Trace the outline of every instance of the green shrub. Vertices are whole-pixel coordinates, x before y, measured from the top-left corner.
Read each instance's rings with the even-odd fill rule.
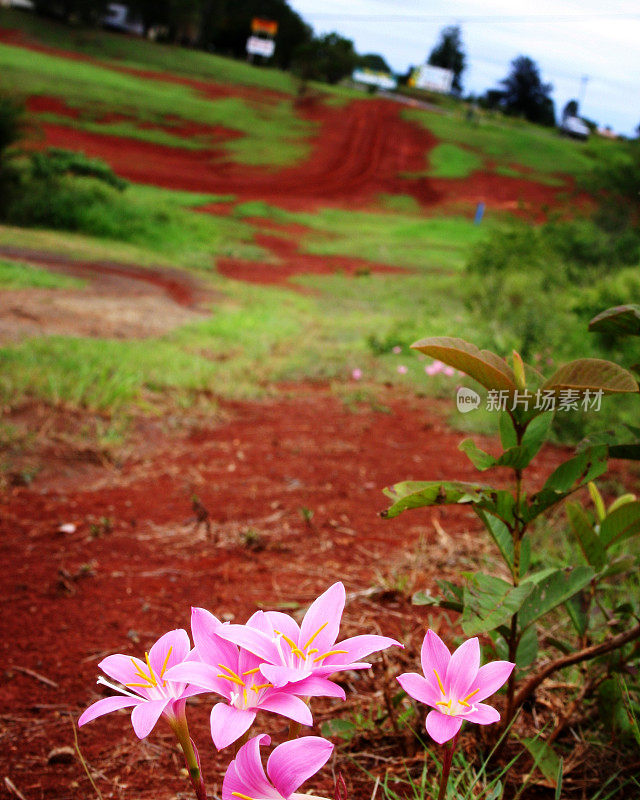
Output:
[[[37,152],[30,155],[30,165],[31,177],[37,180],[49,180],[64,175],[72,175],[95,178],[116,189],[123,190],[128,185],[127,181],[116,175],[108,165],[97,159],[90,159],[83,154],[56,148],[52,148],[44,152]]]

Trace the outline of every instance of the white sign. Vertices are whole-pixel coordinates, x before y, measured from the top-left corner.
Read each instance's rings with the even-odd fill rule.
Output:
[[[453,71],[439,67],[426,64],[417,68],[413,73],[408,84],[416,88],[447,94],[451,91],[454,75]]]
[[[397,86],[397,82],[389,73],[362,69],[356,69],[352,75],[352,80],[359,83],[376,86],[382,89],[389,90],[394,90]]]
[[[275,42],[270,39],[265,39],[255,36],[251,36],[247,41],[246,48],[247,52],[252,55],[258,55],[269,58],[274,54],[275,48]]]

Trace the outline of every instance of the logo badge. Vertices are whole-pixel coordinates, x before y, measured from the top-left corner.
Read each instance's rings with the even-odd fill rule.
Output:
[[[481,398],[479,394],[473,390],[466,387],[460,387],[457,392],[456,400],[458,411],[462,413],[466,413],[478,408],[481,402]]]

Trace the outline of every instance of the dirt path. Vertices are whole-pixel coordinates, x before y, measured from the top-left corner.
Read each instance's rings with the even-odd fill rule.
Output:
[[[0,500],[0,552],[4,575],[4,600],[11,612],[0,616],[4,677],[0,687],[0,768],[30,800],[85,798],[92,792],[79,763],[47,763],[51,749],[74,744],[70,720],[96,697],[96,663],[109,652],[140,653],[166,629],[188,625],[190,605],[203,605],[222,617],[242,622],[258,605],[308,603],[334,580],[343,580],[350,596],[342,632],[382,631],[416,643],[427,625],[426,613],[407,604],[411,591],[474,564],[483,546],[473,534],[476,525],[464,509],[419,510],[393,521],[382,521],[377,513],[386,506],[381,487],[401,479],[473,478],[474,472],[456,446],[461,436],[450,431],[433,402],[401,397],[390,390],[381,410],[344,404],[324,387],[298,387],[281,401],[225,404],[220,419],[168,438],[161,425],[139,429],[140,450],[134,448],[117,468],[91,465],[70,451],[29,486],[8,487]],[[171,739],[161,727],[146,743],[134,739],[127,714],[111,714],[81,730],[81,747],[106,797],[167,800],[185,788],[172,763]],[[208,777],[219,775],[228,755],[216,756],[207,742],[208,700],[193,706],[193,724]],[[196,524],[192,502],[194,494],[209,513],[210,530]],[[390,671],[408,667],[416,653],[391,655]],[[558,462],[559,454],[551,449],[540,457],[540,469],[545,471]],[[35,409],[22,411],[34,430],[45,421]],[[319,705],[318,722],[329,715],[334,703]],[[279,723],[264,717],[267,728],[280,737]],[[75,525],[73,532],[61,533],[62,523]],[[365,680],[360,691],[374,691]]]
[[[21,248],[2,246],[0,250],[0,257],[33,264],[86,280],[88,285],[81,289],[28,289],[0,291],[0,341],[16,341],[28,336],[61,335],[125,338],[141,338],[159,335],[206,314],[219,295],[185,271],[172,270],[165,268],[146,268],[106,261],[73,260],[58,254]]]

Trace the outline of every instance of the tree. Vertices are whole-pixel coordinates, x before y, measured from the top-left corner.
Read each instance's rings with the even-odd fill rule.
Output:
[[[571,99],[573,100],[568,101],[564,107],[562,113],[562,118],[563,120],[569,117],[574,117],[578,116],[579,106],[578,108],[578,103],[575,99]]]
[[[452,89],[455,94],[460,94],[462,90],[461,76],[466,67],[466,56],[463,49],[460,26],[449,26],[442,30],[440,40],[432,50],[428,59],[428,64],[451,70],[454,75]]]
[[[201,43],[204,47],[226,55],[242,58],[246,57],[246,42],[251,33],[251,20],[255,17],[276,21],[278,25],[278,31],[275,38],[276,48],[272,63],[287,70],[290,66],[295,48],[312,40],[312,30],[297,13],[290,8],[285,0],[219,0],[203,0]]]
[[[392,71],[384,58],[378,54],[366,54],[362,56],[359,56],[357,66],[374,71],[391,73]]]
[[[500,102],[500,106],[507,114],[521,115],[531,122],[549,126],[555,125],[555,113],[553,101],[550,95],[553,88],[551,84],[544,84],[541,79],[538,65],[530,58],[526,56],[519,56],[511,62],[511,70],[508,76],[500,82],[503,88]]]
[[[314,37],[312,41],[297,48],[294,55],[293,70],[304,80],[316,80],[334,84],[344,77],[351,74],[358,63],[358,57],[352,41],[341,36],[334,32],[318,37]]]

